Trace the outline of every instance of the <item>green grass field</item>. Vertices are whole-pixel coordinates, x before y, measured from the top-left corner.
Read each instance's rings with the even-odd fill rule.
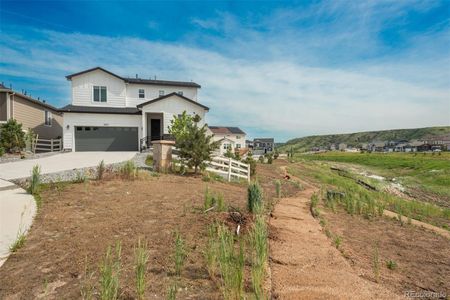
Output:
[[[446,202],[450,202],[450,152],[434,153],[359,153],[333,152],[327,152],[319,154],[297,154],[294,160],[321,161],[329,161],[364,166],[368,170],[378,175],[383,176],[389,179],[395,178],[407,188],[426,193],[433,194],[437,197],[441,197]]]

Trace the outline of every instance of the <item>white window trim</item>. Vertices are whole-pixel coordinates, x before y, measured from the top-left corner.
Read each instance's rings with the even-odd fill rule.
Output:
[[[107,104],[108,102],[108,90],[107,86],[101,85],[92,85],[92,97],[91,102],[94,104]],[[105,102],[99,101],[94,101],[94,91],[95,87],[105,87],[106,91],[106,100]],[[101,92],[99,95],[100,99],[98,100],[101,100]]]
[[[48,127],[52,127],[53,121],[53,115],[51,111],[49,110],[44,110],[44,126]],[[48,112],[50,119],[50,124],[47,124],[46,112]]]

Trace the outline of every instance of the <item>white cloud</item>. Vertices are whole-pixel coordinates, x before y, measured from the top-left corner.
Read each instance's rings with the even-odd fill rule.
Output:
[[[55,97],[69,101],[69,86],[64,77],[68,74],[99,65],[124,76],[133,76],[137,73],[142,77],[154,77],[176,80],[194,80],[202,85],[200,101],[212,108],[207,118],[210,124],[239,126],[252,135],[275,135],[281,139],[312,134],[334,133],[381,129],[418,127],[450,124],[450,108],[449,53],[441,50],[448,41],[448,31],[441,33],[431,33],[416,40],[415,44],[402,53],[374,59],[356,60],[348,64],[327,63],[326,54],[337,57],[346,49],[356,57],[365,51],[375,52],[383,46],[373,38],[374,26],[382,26],[371,21],[375,16],[382,18],[377,2],[368,3],[369,8],[358,5],[349,8],[351,12],[367,12],[359,20],[360,28],[346,29],[351,18],[340,6],[315,7],[314,13],[306,12],[298,16],[285,11],[277,11],[271,21],[261,21],[260,26],[264,26],[270,33],[262,33],[247,27],[241,28],[231,15],[221,14],[221,20],[192,20],[196,25],[209,30],[220,30],[226,32],[229,37],[222,40],[204,35],[214,45],[208,51],[188,42],[172,43],[156,42],[137,38],[111,37],[49,31],[36,31],[40,37],[30,42],[24,37],[1,33],[0,52],[0,72],[7,75],[38,79],[57,88]],[[308,28],[299,32],[284,23],[278,27],[276,23],[290,16],[297,16],[292,22],[314,17],[314,14],[343,18],[332,31],[329,27]],[[391,14],[402,14],[401,6],[388,6]],[[422,51],[431,57],[427,60],[421,59]],[[352,57],[347,53],[342,55],[347,60]],[[350,41],[355,45],[342,45]],[[389,22],[386,16],[381,22]],[[185,39],[195,37],[195,33]],[[429,9],[421,6],[417,9]]]

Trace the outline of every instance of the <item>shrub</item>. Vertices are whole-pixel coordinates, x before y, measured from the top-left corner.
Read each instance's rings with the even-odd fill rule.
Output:
[[[334,238],[334,242],[336,249],[340,249],[339,248],[342,243],[342,237],[341,237],[338,235],[337,234]]]
[[[392,260],[388,260],[386,263],[387,268],[391,270],[395,270],[397,268],[397,264],[396,262]]]
[[[132,180],[137,176],[137,169],[134,162],[131,160],[129,160],[124,163],[123,164],[120,169],[120,173],[122,176],[123,177],[127,179]]]
[[[81,170],[76,173],[76,178],[72,181],[75,183],[85,183],[87,180],[87,178],[84,172],[84,171]]]
[[[250,183],[248,187],[248,200],[247,205],[248,211],[252,213],[256,213],[263,209],[263,201],[262,190],[258,182],[254,181],[255,182]]]
[[[2,157],[4,155],[5,151],[5,149],[4,148],[0,146],[0,157]]]
[[[273,160],[273,155],[271,154],[266,154],[267,158],[267,162],[268,164],[272,164]]]
[[[258,159],[258,160],[260,163],[264,163],[265,159],[264,161],[264,156],[262,155],[260,155]]]
[[[30,181],[28,189],[28,192],[33,195],[37,195],[39,192],[41,181],[41,170],[39,165],[35,165],[32,170],[31,175]]]
[[[148,248],[147,244],[141,244],[141,240],[138,238],[138,243],[136,248],[134,252],[135,256],[135,265],[136,287],[136,292],[138,296],[138,299],[144,299],[145,287],[146,282],[145,281],[145,275],[149,258]]]
[[[256,162],[253,158],[253,156],[251,152],[249,152],[244,162],[248,164],[249,164],[250,168],[250,176],[254,176],[256,173]]]
[[[180,276],[185,261],[186,255],[187,257],[186,252],[185,243],[181,236],[178,230],[175,234],[175,249],[174,253],[175,269],[175,275]]]
[[[153,166],[153,156],[149,154],[150,155],[147,155],[145,162],[146,165],[149,166]]]
[[[281,196],[281,182],[280,180],[276,180],[275,182],[275,186],[276,194],[277,198],[280,198]]]
[[[178,283],[174,282],[169,286],[167,293],[167,300],[174,300],[176,299],[177,289],[177,284]]]
[[[121,243],[117,241],[115,249],[115,257],[111,252],[111,248],[109,245],[104,258],[100,265],[100,299],[105,300],[113,300],[118,299],[119,293],[119,279],[121,268]]]
[[[97,178],[98,180],[102,180],[105,170],[105,167],[104,160],[102,160],[97,167]]]
[[[208,238],[205,252],[204,253],[205,259],[207,263],[207,268],[209,275],[213,280],[217,271],[218,265],[218,246],[217,229],[218,225],[215,223],[210,225],[209,225],[207,229],[208,231]]]
[[[1,125],[0,130],[0,145],[7,151],[11,153],[21,151],[25,146],[25,134],[22,129],[22,124],[18,123],[15,119],[9,119],[5,124]]]
[[[315,218],[319,216],[319,211],[317,207],[319,200],[319,198],[317,194],[315,192],[311,197],[310,207],[310,211],[313,217]]]

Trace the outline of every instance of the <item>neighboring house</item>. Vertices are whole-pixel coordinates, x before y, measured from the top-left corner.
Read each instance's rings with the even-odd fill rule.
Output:
[[[21,123],[24,130],[30,129],[41,138],[46,139],[50,139],[62,137],[63,116],[58,109],[44,102],[15,91],[0,84],[0,124],[5,123],[10,119],[14,119]]]
[[[253,141],[249,140],[247,140],[245,141],[246,147],[246,148],[251,149],[253,149],[253,144],[254,146]]]
[[[60,109],[64,112],[64,148],[73,151],[137,151],[150,144],[152,140],[164,139],[168,137],[171,120],[185,111],[190,115],[197,115],[201,117],[200,125],[204,124],[205,115],[210,109],[197,101],[197,94],[200,87],[198,83],[147,79],[122,77],[100,67],[65,76],[72,84],[72,103]]]
[[[237,151],[246,147],[246,143],[245,141],[246,137],[246,133],[237,127],[215,126],[208,126],[210,133],[214,135],[213,138],[214,141],[220,141],[220,147],[217,154],[222,155],[226,153],[229,148],[233,152]]]
[[[430,145],[430,147],[432,150],[439,149],[445,151],[450,151],[450,134],[446,134],[446,135],[437,136],[433,137],[430,137],[423,139],[423,143],[426,144]]]
[[[260,155],[273,152],[275,150],[275,146],[274,139],[272,138],[255,138],[253,142],[253,154],[258,155]]]

